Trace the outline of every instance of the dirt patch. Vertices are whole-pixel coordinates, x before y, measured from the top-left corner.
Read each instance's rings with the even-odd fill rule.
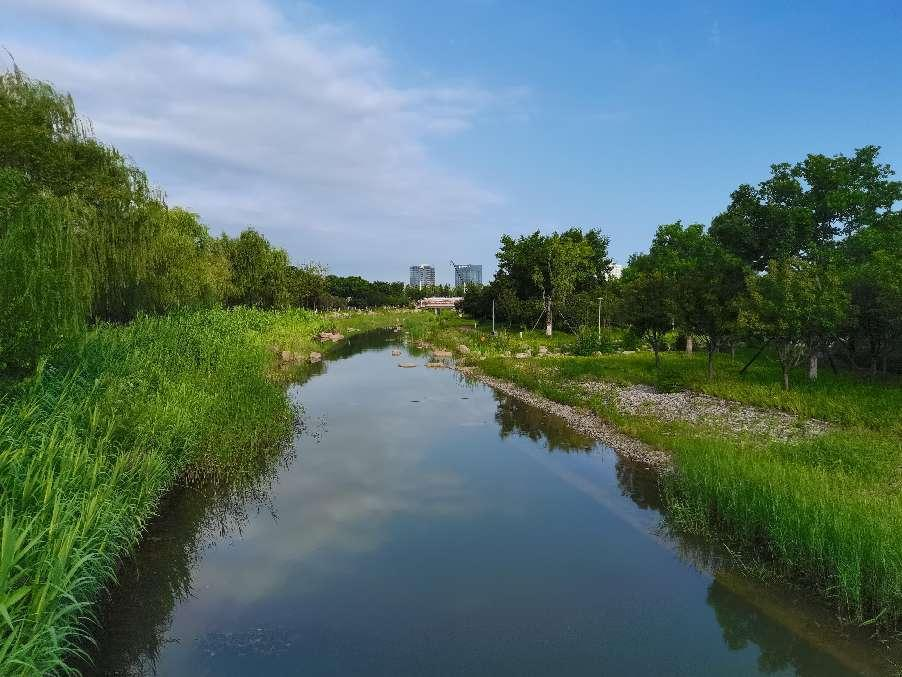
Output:
[[[789,413],[741,404],[737,402],[689,391],[661,392],[648,385],[638,384],[625,386],[603,381],[585,381],[580,386],[588,394],[600,394],[610,399],[622,414],[649,416],[668,422],[684,422],[710,426],[729,432],[738,432],[764,436],[777,441],[787,441],[815,436],[825,432],[830,428],[828,423],[815,419],[802,419]]]

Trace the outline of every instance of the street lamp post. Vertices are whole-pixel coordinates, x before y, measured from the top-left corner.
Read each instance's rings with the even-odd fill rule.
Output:
[[[601,334],[601,305],[603,297],[597,297],[598,303],[598,330],[597,328],[598,339],[600,342]]]

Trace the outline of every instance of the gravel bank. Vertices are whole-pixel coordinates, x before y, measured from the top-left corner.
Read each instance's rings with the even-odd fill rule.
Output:
[[[477,379],[497,390],[564,419],[577,431],[597,440],[610,447],[623,456],[651,467],[664,468],[671,466],[671,460],[668,454],[645,443],[625,435],[593,413],[582,409],[558,403],[509,382],[497,379],[483,374],[473,367],[457,366],[457,371],[469,377]]]
[[[581,385],[584,391],[591,394],[600,394],[611,399],[620,412],[631,415],[650,416],[666,422],[680,421],[712,426],[725,431],[748,433],[784,442],[818,435],[828,431],[829,423],[815,419],[803,419],[785,412],[765,409],[690,391],[660,392],[651,386],[640,384],[626,386],[600,381],[585,381]]]

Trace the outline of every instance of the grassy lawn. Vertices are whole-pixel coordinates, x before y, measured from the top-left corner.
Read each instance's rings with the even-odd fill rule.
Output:
[[[446,317],[433,331],[432,341],[445,346],[466,345],[470,350],[465,359],[489,375],[511,381],[557,401],[589,408],[631,435],[670,452],[675,470],[665,479],[671,518],[683,527],[717,534],[768,560],[780,572],[821,590],[850,622],[873,622],[881,628],[897,628],[902,620],[902,389],[898,380],[872,381],[823,369],[817,382],[809,384],[801,372],[794,374],[794,389],[786,393],[780,386],[778,365],[766,354],[741,377],[738,373],[746,356],[717,355],[717,378],[706,380],[704,354],[665,353],[658,371],[649,352],[581,357],[565,355],[519,359],[504,355],[544,346],[564,351],[574,338],[563,333],[550,342],[538,332],[494,337],[464,321]],[[663,421],[651,415],[625,415],[611,400],[580,387],[586,380],[651,384],[665,390],[688,389],[757,406],[775,408],[804,417],[815,417],[831,422],[830,431],[819,436],[786,442],[678,421]]]
[[[93,604],[112,579],[118,561],[133,548],[162,497],[175,483],[193,478],[224,479],[253,471],[261,454],[277,453],[291,434],[293,413],[283,387],[274,376],[272,347],[302,351],[335,349],[335,344],[316,347],[313,336],[326,328],[346,332],[406,324],[419,331],[433,320],[429,315],[393,312],[318,315],[305,311],[269,312],[237,309],[209,311],[140,319],[129,325],[101,327],[89,334],[79,352],[53,357],[32,379],[9,385],[0,398],[0,675],[43,674],[64,671],[87,627]]]

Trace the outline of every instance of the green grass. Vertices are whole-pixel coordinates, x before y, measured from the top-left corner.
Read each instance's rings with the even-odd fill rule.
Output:
[[[675,468],[666,481],[671,518],[727,540],[769,563],[771,569],[821,591],[849,621],[896,629],[902,624],[902,390],[897,380],[873,382],[855,375],[822,371],[817,382],[809,383],[795,373],[794,390],[783,392],[778,381],[779,367],[766,355],[742,377],[738,373],[745,360],[718,354],[716,379],[706,380],[704,355],[664,354],[661,371],[655,370],[651,353],[608,354],[591,357],[559,356],[521,360],[508,358],[483,332],[462,332],[449,321],[430,337],[438,344],[449,346],[465,343],[473,350],[466,358],[490,376],[511,381],[556,401],[589,408],[630,435],[670,452]],[[587,392],[578,385],[585,379],[651,384],[668,389],[685,388],[755,405],[782,409],[805,417],[817,417],[834,423],[830,431],[816,438],[782,442],[680,422],[666,422],[649,415],[626,415],[604,398]],[[541,337],[523,337],[535,346],[544,344]],[[566,349],[565,336],[557,344]]]
[[[259,455],[284,443],[292,429],[293,414],[283,387],[273,377],[271,346],[301,350],[314,349],[313,334],[325,328],[361,330],[404,323],[419,326],[432,321],[427,315],[384,312],[375,314],[319,315],[304,311],[268,312],[237,309],[140,319],[125,327],[101,327],[90,334],[77,354],[60,355],[46,363],[31,380],[8,386],[0,401],[0,645],[0,675],[66,673],[86,640],[94,602],[112,579],[118,561],[134,547],[163,495],[179,480],[228,478],[252,469]]]

